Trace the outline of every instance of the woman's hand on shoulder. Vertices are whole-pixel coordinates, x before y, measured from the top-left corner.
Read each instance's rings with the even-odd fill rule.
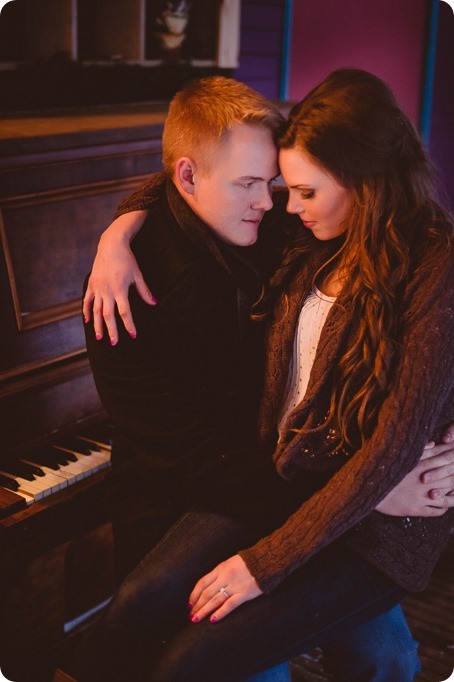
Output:
[[[242,604],[263,594],[250,573],[243,559],[238,554],[221,563],[212,571],[198,581],[189,598],[190,620],[195,623],[199,622],[211,614],[210,621],[213,623],[218,622]]]
[[[111,344],[115,345],[118,340],[118,332],[115,316],[116,307],[126,329],[132,338],[136,338],[137,332],[131,312],[128,296],[130,286],[134,285],[142,299],[150,305],[154,305],[156,301],[145,282],[136,260],[130,248],[130,242],[132,238],[139,230],[147,216],[147,211],[136,211],[122,215],[113,222],[101,236],[92,269],[83,301],[83,315],[86,323],[93,319],[95,334],[99,341],[103,336],[105,322]]]

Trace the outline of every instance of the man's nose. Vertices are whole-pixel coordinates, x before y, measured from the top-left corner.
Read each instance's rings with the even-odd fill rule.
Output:
[[[267,211],[271,209],[273,205],[272,194],[272,189],[267,184],[260,193],[255,202],[253,208],[262,210]]]

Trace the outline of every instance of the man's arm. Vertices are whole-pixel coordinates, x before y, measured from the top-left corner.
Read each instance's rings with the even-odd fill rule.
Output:
[[[375,509],[381,513],[393,516],[441,516],[450,508],[454,507],[454,423],[447,428],[442,436],[440,444],[436,445],[433,441],[428,443],[418,464],[380,503]]]
[[[107,228],[101,236],[83,302],[83,316],[86,323],[90,322],[92,311],[95,334],[99,341],[103,336],[105,322],[111,343],[114,346],[118,340],[118,331],[114,312],[117,307],[125,327],[132,338],[136,338],[137,332],[131,312],[129,301],[129,286],[134,285],[142,299],[149,304],[154,305],[156,301],[145,282],[129,245],[142,226],[147,216],[149,207],[158,199],[166,175],[160,172],[154,174],[131,195],[123,200],[117,209],[113,223]]]

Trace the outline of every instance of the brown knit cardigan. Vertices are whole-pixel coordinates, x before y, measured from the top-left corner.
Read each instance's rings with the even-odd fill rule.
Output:
[[[332,423],[326,422],[331,386],[332,367],[349,342],[349,335],[354,333],[354,325],[346,310],[334,304],[323,328],[305,397],[288,418],[284,435],[273,454],[278,472],[287,479],[310,478],[312,472],[328,472],[328,483],[314,494],[277,530],[240,554],[263,591],[270,592],[293,571],[304,564],[311,556],[341,536],[344,542],[406,589],[412,591],[423,589],[448,537],[452,521],[452,510],[441,517],[421,518],[392,517],[374,511],[375,507],[417,463],[427,440],[439,434],[442,427],[454,419],[453,377],[454,301],[454,271],[452,253],[448,250],[430,259],[426,258],[406,288],[402,306],[403,341],[389,392],[381,407],[376,428],[361,448],[352,454],[336,448],[338,433]],[[285,390],[297,321],[303,303],[311,289],[313,275],[326,257],[329,246],[323,244],[315,255],[306,257],[302,267],[275,309],[268,337],[268,358],[260,423],[260,437],[269,446],[275,438],[277,421]],[[290,429],[318,427],[310,437]]]

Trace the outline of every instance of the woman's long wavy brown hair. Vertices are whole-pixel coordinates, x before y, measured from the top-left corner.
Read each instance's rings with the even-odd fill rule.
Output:
[[[432,165],[411,122],[402,111],[388,86],[373,74],[357,69],[342,69],[332,73],[292,109],[279,139],[279,148],[301,148],[319,166],[352,192],[353,208],[341,247],[325,268],[336,267],[346,276],[336,303],[345,307],[353,321],[355,336],[353,343],[344,353],[335,369],[329,416],[337,418],[343,442],[359,445],[370,433],[390,383],[394,358],[399,347],[401,328],[401,298],[407,282],[423,256],[429,240],[446,249],[452,241],[453,223],[448,213],[437,203]],[[270,283],[272,292],[282,291],[304,254],[296,239],[289,247],[280,267]]]

